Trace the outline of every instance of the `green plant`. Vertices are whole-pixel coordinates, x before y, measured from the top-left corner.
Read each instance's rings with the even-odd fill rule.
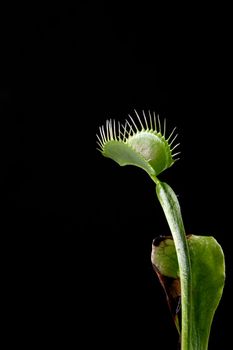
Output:
[[[174,164],[177,160],[175,150],[179,144],[174,145],[177,136],[175,127],[168,138],[166,138],[166,120],[162,126],[159,117],[149,111],[147,117],[143,110],[142,117],[135,111],[135,121],[129,114],[129,119],[123,125],[112,120],[107,120],[106,125],[99,128],[98,141],[99,149],[104,156],[112,159],[122,166],[133,165],[145,170],[156,185],[156,194],[165,214],[172,236],[168,237],[161,237],[153,242],[151,258],[153,266],[165,291],[168,303],[180,336],[182,350],[207,350],[211,326],[214,314],[222,295],[225,278],[225,270],[224,255],[221,247],[212,236],[198,236],[194,235],[186,236],[179,203],[177,197],[171,187],[157,178],[159,174]],[[178,317],[181,311],[181,323]]]

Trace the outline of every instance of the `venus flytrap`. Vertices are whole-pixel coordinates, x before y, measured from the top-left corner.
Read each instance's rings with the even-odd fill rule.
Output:
[[[156,185],[156,193],[163,210],[172,234],[172,243],[170,249],[163,249],[159,246],[152,246],[152,263],[165,290],[169,306],[175,305],[175,309],[179,310],[178,302],[181,297],[181,326],[177,316],[178,312],[171,309],[177,329],[180,333],[181,350],[207,350],[211,323],[222,294],[225,276],[224,257],[221,247],[212,237],[191,236],[197,240],[189,240],[186,236],[179,204],[177,197],[169,185],[159,180],[158,175],[176,162],[178,153],[176,150],[179,144],[174,144],[177,137],[176,127],[166,139],[166,120],[162,126],[159,117],[149,111],[147,116],[143,110],[141,118],[135,110],[135,118],[130,117],[123,125],[113,120],[107,120],[106,125],[99,128],[99,132],[97,136],[99,149],[104,156],[112,159],[122,166],[133,165],[145,170]],[[164,281],[168,278],[175,279],[173,290]],[[177,266],[177,271],[171,275],[169,271],[174,270],[174,266]],[[177,300],[172,300],[174,294],[178,296]],[[202,257],[198,251],[203,251]],[[168,240],[164,238],[165,243]],[[208,256],[204,257],[207,252]]]
[[[97,134],[99,148],[103,155],[114,160],[121,166],[128,165],[134,165],[144,169],[156,182],[156,176],[176,162],[175,156],[180,152],[174,153],[173,152],[179,144],[176,144],[173,148],[172,145],[178,135],[174,136],[175,128],[167,139],[165,138],[166,126],[166,122],[164,122],[163,132],[162,134],[160,119],[153,112],[153,116],[149,111],[149,116],[148,121],[145,114],[143,111],[144,124],[135,110],[135,112],[139,125],[138,127],[133,118],[129,115],[131,123],[127,120],[124,125],[116,124],[115,120],[107,120],[106,125],[99,128],[99,135]]]

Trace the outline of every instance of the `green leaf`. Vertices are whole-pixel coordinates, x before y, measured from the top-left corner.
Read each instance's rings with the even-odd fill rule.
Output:
[[[155,175],[155,171],[152,167],[147,160],[146,160],[128,144],[118,141],[113,140],[108,142],[104,145],[103,155],[106,157],[112,159],[116,162],[121,166],[130,165],[134,165],[139,167],[146,171],[149,175]]]
[[[211,326],[215,312],[220,301],[222,295],[225,279],[225,268],[224,255],[221,247],[213,237],[209,236],[201,236],[191,235],[187,237],[191,262],[192,285],[191,298],[192,311],[191,314],[191,350],[207,350]],[[171,283],[167,284],[162,282],[169,280],[172,281],[179,281],[179,273],[177,260],[177,256],[173,240],[171,236],[162,238],[158,243],[155,239],[152,249],[152,263],[166,293],[170,309],[175,301],[171,295],[178,295],[179,287],[176,283],[173,287],[173,292],[169,289],[172,285]],[[177,326],[177,316],[172,309],[174,318]]]
[[[133,165],[139,167],[147,172],[151,176],[156,176],[173,165],[176,160],[175,156],[181,152],[173,153],[173,152],[179,144],[171,146],[175,140],[177,135],[173,136],[174,129],[168,138],[165,137],[166,127],[166,122],[164,121],[163,133],[162,130],[160,120],[154,114],[153,117],[149,111],[147,116],[143,111],[142,120],[140,117],[135,110],[137,121],[130,116],[130,121],[126,120],[125,124],[116,124],[115,120],[107,120],[105,125],[99,128],[99,133],[97,136],[99,149],[104,156],[112,159],[122,166],[129,165]]]

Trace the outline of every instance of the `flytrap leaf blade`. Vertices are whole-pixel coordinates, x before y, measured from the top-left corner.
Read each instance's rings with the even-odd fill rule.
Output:
[[[111,119],[106,121],[106,124],[101,126],[97,135],[97,143],[102,154],[107,157],[112,159],[122,166],[127,165],[132,165],[137,166],[143,169],[152,177],[157,176],[162,172],[173,165],[177,159],[175,158],[178,153],[172,153],[180,144],[172,145],[177,135],[173,135],[175,127],[167,140],[165,136],[166,128],[166,123],[164,120],[163,134],[159,118],[153,113],[153,119],[150,111],[147,116],[144,111],[142,117],[135,111],[136,115],[134,120],[129,114],[129,120],[126,120],[125,124],[116,123],[116,121]]]
[[[190,255],[192,270],[192,274],[191,278],[192,282],[191,303],[192,307],[191,318],[191,338],[192,350],[196,349],[201,350],[207,350],[211,326],[215,312],[220,302],[223,291],[225,280],[225,264],[224,255],[221,247],[217,241],[211,236],[201,236],[191,235],[187,237]],[[165,290],[169,305],[176,325],[179,331],[178,316],[174,311],[177,306],[177,300],[172,299],[172,295],[178,296],[179,286],[177,286],[179,279],[179,273],[175,248],[172,237],[162,237],[158,242],[154,241],[152,247],[152,253],[151,257],[153,266],[156,272],[159,277],[160,281],[172,280],[174,285],[171,282],[168,287],[166,283],[162,283]],[[175,285],[173,281],[177,281]]]

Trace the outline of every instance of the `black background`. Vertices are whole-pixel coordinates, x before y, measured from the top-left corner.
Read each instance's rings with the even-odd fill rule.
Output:
[[[126,345],[132,347],[167,349],[176,348],[177,336],[160,286],[151,267],[150,256],[152,239],[161,234],[170,234],[164,216],[156,198],[154,186],[148,176],[139,169],[128,167],[122,168],[96,151],[96,132],[108,117],[122,121],[135,110],[151,110],[160,114],[161,119],[166,118],[169,131],[178,126],[181,160],[161,175],[160,179],[169,183],[178,195],[187,233],[213,235],[222,246],[225,253],[227,278],[223,297],[215,316],[210,339],[209,349],[225,349],[231,337],[229,325],[232,287],[231,231],[231,160],[232,78],[230,40],[230,23],[227,9],[216,8],[140,6],[134,4],[128,7],[108,5],[94,7],[87,3],[85,8],[74,6],[21,7],[1,10],[1,36],[3,62],[1,68],[1,227],[2,272],[4,276],[3,290],[5,296],[2,300],[6,309],[5,326],[9,341],[31,346],[38,344],[64,344],[85,342],[86,346],[91,342],[104,348]]]

